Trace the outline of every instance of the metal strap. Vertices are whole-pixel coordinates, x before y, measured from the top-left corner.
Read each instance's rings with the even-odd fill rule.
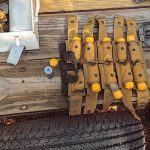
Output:
[[[95,44],[91,45],[93,44],[90,45],[90,43],[85,43],[87,37],[92,37],[93,39],[93,31],[94,27],[95,17],[91,17],[84,26],[83,29],[83,42],[85,46],[84,47],[84,56],[85,64],[83,65],[84,71],[85,82],[85,86],[87,90],[87,92],[85,102],[84,114],[90,113],[94,113],[97,105],[98,95],[98,93],[95,93],[91,92],[91,86],[90,86],[92,81],[96,82],[95,81],[95,79],[93,75],[92,76],[92,71],[90,74],[89,68],[93,66],[90,66],[90,63],[96,64],[96,53],[97,53],[95,48]],[[99,72],[98,69],[96,73],[98,76],[98,77],[99,79]],[[99,81],[97,82],[100,82],[100,79],[97,80]],[[90,51],[88,50],[90,47]]]
[[[106,18],[104,17],[100,17],[102,18],[98,18],[97,20],[99,24],[99,34],[98,51],[98,57],[99,63],[103,63],[99,65],[99,67],[101,71],[101,78],[102,84],[104,91],[104,95],[103,110],[108,109],[108,108],[112,103],[114,98],[113,97],[112,92],[110,88],[110,84],[114,83],[115,84],[117,83],[116,74],[115,76],[113,61],[113,55],[112,51],[113,51],[112,47],[112,43],[110,42],[106,42],[104,45],[103,40],[104,38],[108,37],[107,29],[106,24]]]
[[[77,16],[68,16],[68,41],[72,41],[74,36],[75,38],[78,34],[78,20]]]
[[[104,40],[102,39],[108,36],[107,33],[106,21],[105,17],[100,17],[102,18],[98,18],[97,20],[99,24],[99,36],[98,40],[100,41]]]
[[[148,77],[147,76],[146,69],[145,65],[146,66],[144,58],[143,50],[138,39],[137,32],[137,27],[135,19],[132,19],[128,18],[127,20],[126,18],[127,30],[127,35],[134,35],[135,39],[139,46],[138,49],[139,47],[139,54],[142,59],[143,60],[138,60],[141,61],[137,63],[140,63],[140,67],[143,71],[144,70],[145,77]],[[137,104],[139,108],[140,107],[146,106],[146,105],[149,101],[150,96],[149,95],[149,89],[143,91],[139,91],[137,88],[137,92],[138,102]],[[137,79],[138,74],[134,72],[134,78]],[[146,78],[146,82],[148,86],[149,84],[149,82],[147,78]],[[139,75],[141,71],[139,69]],[[134,63],[136,63],[135,61]]]
[[[80,58],[80,54],[77,52],[73,51],[72,45],[73,47],[75,43],[74,44],[73,38],[78,36],[78,20],[77,16],[68,16],[68,41],[66,41],[67,49],[68,51],[68,48],[70,52],[70,48],[71,49],[70,56],[71,60],[67,62],[70,62],[74,64],[74,66],[75,70],[72,72],[67,72],[71,75],[74,75],[72,74],[73,72],[75,76],[79,76],[78,77],[76,81],[72,83],[68,83],[68,96],[70,96],[69,100],[70,102],[69,111],[69,115],[71,116],[76,115],[80,115],[81,113],[82,103],[84,87],[84,83],[83,72],[82,70],[80,71],[77,70],[77,60],[81,59]],[[80,44],[80,43],[76,43],[78,47],[81,45]],[[81,51],[81,49],[82,48],[78,48],[77,51]],[[71,45],[71,48],[70,47]],[[77,54],[79,55],[76,55]]]
[[[82,96],[78,95],[75,95],[71,96],[69,100],[70,101],[69,112],[70,117],[71,116],[80,115],[81,113],[81,109],[83,96],[81,95]]]
[[[124,42],[119,43],[117,42],[119,38],[124,38],[123,34],[124,28],[124,18],[120,16],[116,16],[114,19],[114,40],[116,44],[116,47],[115,52],[118,56],[115,57],[117,57],[116,60],[116,68],[118,76],[118,78],[124,97],[122,99],[123,104],[124,104],[133,115],[136,119],[140,120],[140,119],[136,113],[133,106],[132,101],[132,89],[126,89],[125,87],[125,83],[129,82],[133,82],[133,77],[130,64],[129,65],[128,58],[129,57],[124,57],[124,60],[126,62],[122,63],[120,61],[122,57],[123,58],[121,55],[119,56],[119,51],[122,51],[125,52],[121,54],[126,56],[127,50],[126,51],[126,46],[124,46],[124,44],[126,45],[126,42],[122,43]],[[121,50],[122,46],[124,48]]]
[[[126,21],[127,27],[127,36],[130,35],[134,35],[134,36],[136,40],[137,41],[138,41],[137,32],[137,27],[135,19],[129,18],[128,18],[124,21]]]
[[[116,16],[114,19],[114,41],[116,41],[120,38],[121,38],[125,37],[123,36],[124,26],[124,18],[120,16]]]
[[[88,37],[93,37],[93,33],[95,20],[95,17],[92,17],[88,19],[88,20],[83,27],[83,42],[85,42],[85,39]]]

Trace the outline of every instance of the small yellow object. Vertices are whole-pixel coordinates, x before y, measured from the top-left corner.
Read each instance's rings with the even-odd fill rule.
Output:
[[[109,106],[108,111],[111,110],[117,111],[118,110],[118,106]]]
[[[134,88],[134,83],[132,82],[127,82],[126,84],[125,82],[125,87],[126,89],[130,89]]]
[[[95,83],[91,85],[91,88],[92,92],[97,93],[101,91],[101,87],[99,83]]]
[[[125,42],[126,41],[125,38],[120,38],[116,41],[119,42]]]
[[[104,39],[103,37],[103,42],[111,42],[112,41],[111,38],[107,37],[105,37]]]
[[[73,41],[81,41],[81,38],[79,37],[73,37]]]
[[[85,41],[86,43],[91,42],[89,43],[94,43],[94,38],[92,37],[87,37]]]
[[[57,67],[59,62],[58,63],[58,59],[54,58],[52,58],[52,60],[51,58],[49,62],[51,67]]]
[[[6,14],[2,11],[0,11],[0,20],[5,19],[6,18]]]
[[[123,98],[123,94],[121,90],[116,90],[118,91],[114,91],[113,94],[114,99],[119,99]]]
[[[128,35],[127,37],[127,41],[130,42],[131,41],[135,41],[135,36],[133,35]]]
[[[147,84],[145,83],[138,83],[137,86],[138,90],[143,91],[147,89]]]

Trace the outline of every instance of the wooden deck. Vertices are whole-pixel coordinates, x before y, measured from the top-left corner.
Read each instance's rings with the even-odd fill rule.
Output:
[[[112,36],[113,30],[113,20],[114,16],[119,15],[127,17],[131,17],[136,18],[139,26],[143,22],[150,21],[150,2],[147,2],[139,4],[134,3],[132,0],[113,0],[111,5],[110,0],[101,1],[103,0],[94,0],[91,2],[87,0],[68,0],[67,2],[64,0],[41,0],[41,7],[39,19],[39,28],[40,46],[40,50],[26,51],[21,58],[21,60],[18,65],[14,67],[14,66],[6,64],[8,53],[0,53],[0,93],[2,93],[0,97],[0,116],[5,115],[22,113],[29,112],[42,111],[46,110],[67,108],[68,105],[61,93],[61,81],[59,68],[54,70],[55,77],[51,80],[46,77],[43,72],[43,68],[48,65],[49,58],[55,57],[59,57],[59,43],[64,42],[67,37],[67,20],[65,16],[75,14],[73,15],[78,15],[79,20],[79,24],[80,34],[81,36],[83,25],[90,16],[106,16],[108,25],[108,29],[110,36]],[[145,51],[145,55],[146,61],[148,67],[148,71],[150,74],[150,51]],[[95,24],[94,36],[97,37],[97,24]]]

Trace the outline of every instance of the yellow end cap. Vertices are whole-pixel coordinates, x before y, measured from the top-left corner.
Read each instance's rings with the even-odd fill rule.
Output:
[[[73,37],[73,41],[81,41],[81,38],[79,37]]]
[[[103,42],[111,42],[112,41],[111,38],[107,37],[105,37],[104,39],[103,37]]]
[[[147,84],[145,83],[138,83],[137,86],[138,90],[143,91],[147,89]]]
[[[118,91],[113,92],[113,95],[114,99],[119,99],[123,98],[123,94],[121,90],[116,90]]]
[[[54,58],[53,58],[51,59],[50,59],[49,63],[51,67],[57,67],[59,62],[58,63],[58,59]]]
[[[91,42],[89,43],[94,43],[94,38],[92,37],[87,37],[85,41],[86,43]]]
[[[91,88],[92,92],[97,93],[101,91],[101,87],[99,83],[95,83],[91,85]]]
[[[125,82],[125,87],[126,89],[130,89],[134,88],[134,83],[132,82],[127,82],[126,84]]]
[[[119,42],[125,42],[126,41],[125,38],[120,38],[116,41]]]
[[[2,11],[0,11],[0,19],[4,19],[6,16],[4,12]]]
[[[127,41],[130,42],[131,41],[135,41],[135,36],[133,35],[128,35],[127,37]]]

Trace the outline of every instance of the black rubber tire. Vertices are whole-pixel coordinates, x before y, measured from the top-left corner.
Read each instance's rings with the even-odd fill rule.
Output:
[[[143,129],[141,122],[133,118],[129,113],[125,112],[110,112],[108,113],[103,113],[95,115],[75,117],[70,117],[72,118],[67,117],[42,119],[17,123],[12,125],[4,126],[0,126],[0,150],[6,150],[4,149],[15,150],[102,150],[100,149],[109,150],[145,150],[145,139]]]

